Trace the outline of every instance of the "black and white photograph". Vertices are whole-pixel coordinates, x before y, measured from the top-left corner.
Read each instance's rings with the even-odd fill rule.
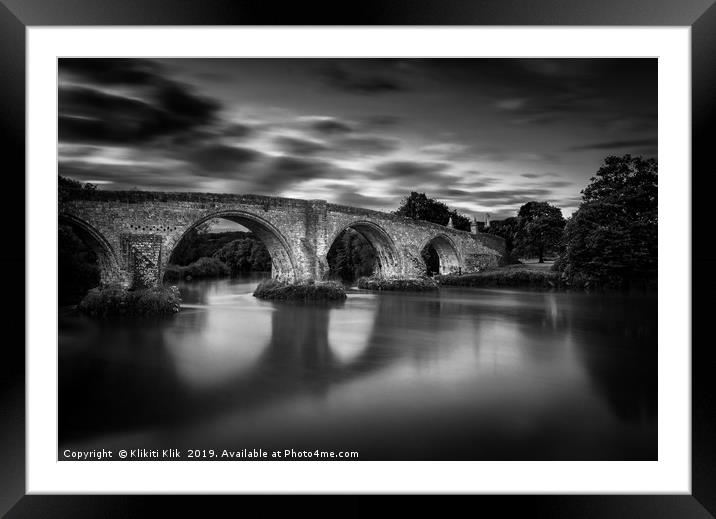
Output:
[[[657,460],[658,59],[651,58],[72,58],[57,59],[58,461],[208,461]]]

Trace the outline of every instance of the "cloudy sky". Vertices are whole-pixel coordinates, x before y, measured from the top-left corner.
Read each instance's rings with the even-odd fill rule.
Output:
[[[577,207],[581,192],[606,155],[628,153],[654,157],[657,152],[657,63],[655,59],[60,59],[59,66],[59,174],[99,185],[99,189],[131,189],[265,194],[308,199],[325,199],[336,203],[392,211],[411,190],[420,191],[482,221],[485,211],[494,219],[510,216],[526,201],[542,200],[557,204],[567,217]]]

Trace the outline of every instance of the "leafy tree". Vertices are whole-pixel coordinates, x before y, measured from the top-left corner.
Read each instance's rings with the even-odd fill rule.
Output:
[[[559,267],[571,279],[581,278],[592,279],[606,286],[624,287],[636,282],[641,284],[655,282],[657,274],[657,160],[626,155],[622,157],[612,156],[607,157],[590,184],[582,192],[584,201],[566,226],[564,251],[560,258]]]
[[[428,221],[442,225],[447,225],[452,216],[453,221],[453,226],[457,229],[470,231],[470,222],[469,218],[459,214],[455,210],[451,210],[446,204],[428,197],[423,193],[411,192],[409,196],[402,200],[400,207],[393,213],[399,215],[414,219]]]
[[[421,251],[421,256],[426,266],[426,272],[428,275],[439,274],[439,256],[435,248],[431,244]]]
[[[490,226],[486,230],[487,233],[493,234],[504,238],[505,242],[506,252],[511,255],[515,247],[515,243],[517,235],[520,229],[520,218],[516,217],[510,217],[503,220],[497,221],[493,221]]]
[[[86,294],[88,290],[100,284],[100,274],[96,255],[74,231],[71,226],[60,225],[58,229],[58,295],[60,304],[67,304],[76,303]]]
[[[252,271],[271,271],[271,259],[266,248],[260,240],[252,237],[246,237],[240,239],[234,240],[225,245],[213,253],[212,257],[219,259],[229,267],[232,276],[236,276],[241,273]]]
[[[259,239],[254,239],[250,257],[251,271],[269,272],[271,271],[272,261],[270,254],[264,244]]]
[[[523,205],[518,212],[519,228],[514,241],[515,252],[521,256],[537,255],[539,263],[544,263],[545,254],[555,250],[561,240],[566,222],[563,217],[560,209],[546,202],[538,202],[532,201]]]
[[[460,214],[455,210],[451,211],[451,216],[453,221],[453,225],[455,229],[467,231],[471,231],[471,222],[469,218],[465,216]]]
[[[330,275],[339,279],[345,282],[351,282],[363,276],[370,276],[373,272],[376,260],[376,254],[372,245],[359,233],[351,229],[347,229],[335,241],[328,253],[327,259],[330,270]]]
[[[658,166],[655,159],[644,159],[640,157],[633,157],[628,154],[622,157],[612,156],[607,157],[595,176],[590,179],[591,183],[582,192],[583,202],[593,202],[597,201],[614,204],[620,207],[623,212],[633,218],[652,221],[656,224],[658,185],[657,186]]]

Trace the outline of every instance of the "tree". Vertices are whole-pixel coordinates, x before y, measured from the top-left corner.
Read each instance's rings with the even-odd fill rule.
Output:
[[[487,233],[493,234],[504,238],[506,250],[507,254],[511,256],[515,247],[515,243],[517,235],[520,229],[520,219],[517,217],[510,217],[500,221],[494,221],[486,230]]]
[[[591,183],[582,191],[583,202],[601,202],[613,204],[621,208],[624,213],[632,218],[653,220],[656,224],[658,187],[657,183],[658,167],[656,159],[645,159],[627,154],[623,157],[611,156],[607,157],[595,176],[590,179]]]
[[[402,200],[400,207],[393,213],[395,214],[418,220],[423,220],[443,225],[447,225],[452,216],[453,226],[457,229],[470,231],[470,219],[457,213],[457,211],[451,209],[444,203],[428,197],[423,193],[411,192],[409,196]]]
[[[657,278],[657,183],[658,169],[656,160],[626,155],[622,157],[612,156],[607,157],[590,184],[582,191],[583,201],[566,226],[564,251],[560,259],[560,269],[571,279],[580,277],[596,281],[606,286],[624,287],[633,283],[653,283]]]
[[[523,205],[518,212],[519,228],[515,238],[515,252],[523,256],[537,255],[539,263],[544,263],[545,254],[554,250],[561,240],[566,223],[559,208],[544,202],[531,201]]]
[[[471,222],[469,218],[460,214],[456,210],[452,210],[451,215],[453,221],[453,225],[455,229],[467,231],[471,231]]]

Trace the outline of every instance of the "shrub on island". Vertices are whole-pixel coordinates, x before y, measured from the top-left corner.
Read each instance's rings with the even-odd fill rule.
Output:
[[[358,280],[357,285],[360,289],[380,291],[424,291],[435,290],[439,288],[438,282],[430,278],[390,278],[368,277],[363,277]]]
[[[79,311],[93,318],[104,318],[121,316],[138,317],[161,316],[171,315],[180,311],[181,307],[181,298],[177,286],[165,287],[155,287],[131,290],[116,286],[92,288],[77,306]]]
[[[253,295],[258,298],[262,299],[284,301],[314,301],[318,302],[337,301],[342,301],[346,299],[346,293],[342,284],[334,281],[329,281],[317,282],[310,280],[292,283],[270,279],[260,282]]]

